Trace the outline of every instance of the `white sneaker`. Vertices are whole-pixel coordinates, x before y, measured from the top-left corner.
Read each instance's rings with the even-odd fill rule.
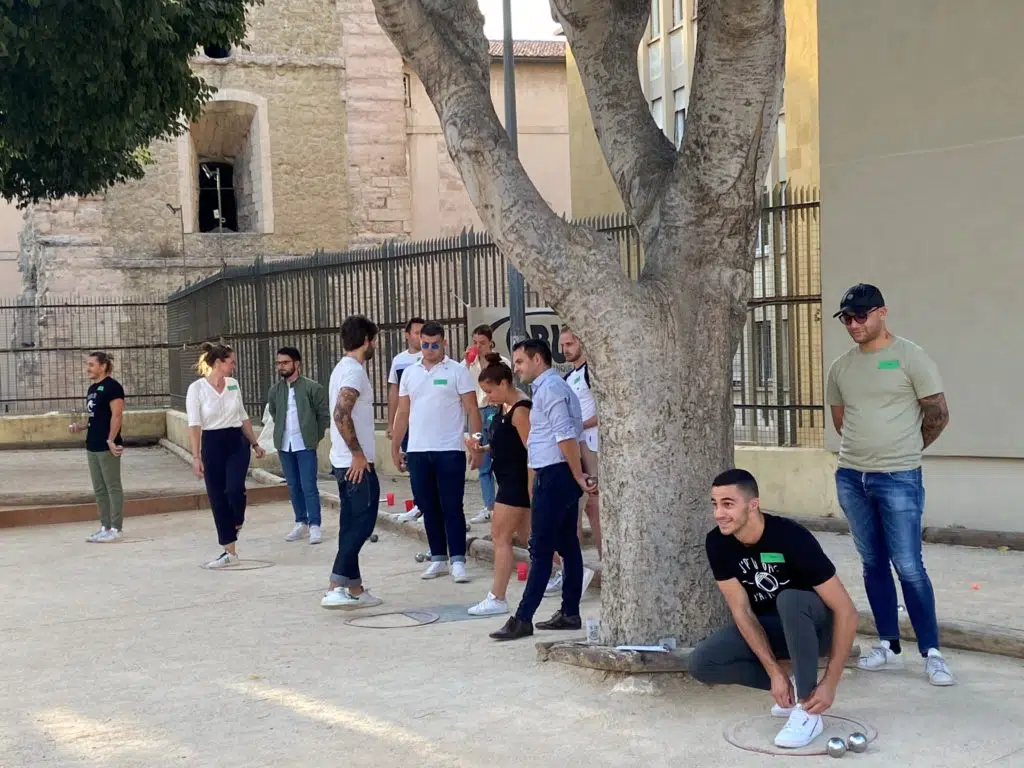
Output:
[[[486,508],[482,508],[478,514],[473,517],[468,521],[471,523],[483,523],[487,522],[491,520],[492,515],[491,511]]]
[[[862,656],[858,661],[858,668],[867,671],[876,671],[884,669],[901,669],[903,666],[903,659],[901,654],[894,653],[890,647],[890,642],[886,640],[881,640],[878,644],[873,647],[870,653],[866,656]]]
[[[415,505],[411,510],[400,514],[395,518],[397,522],[413,522],[419,518],[421,513]]]
[[[449,573],[449,567],[447,561],[432,561],[421,577],[424,580],[434,579]]]
[[[563,585],[563,575],[561,571],[559,571],[550,578],[545,589],[545,597],[555,595],[560,593]]]
[[[303,523],[296,523],[290,533],[285,538],[286,541],[296,541],[307,536],[309,532],[309,528],[307,524]]]
[[[123,537],[121,531],[115,528],[110,528],[103,537],[96,540],[99,543],[110,543],[120,541]]]
[[[211,562],[207,563],[206,568],[211,569],[219,569],[237,566],[239,563],[239,558],[225,550],[220,556]]]
[[[322,533],[320,525],[311,525],[309,528],[309,543],[313,545],[322,543]]]
[[[928,650],[928,655],[925,662],[925,667],[927,678],[932,685],[941,687],[950,686],[955,684],[955,679],[939,649],[932,648]]]
[[[327,591],[321,601],[321,607],[328,609],[353,610],[381,605],[382,601],[365,590],[358,596],[351,595],[347,588],[338,586]]]
[[[823,720],[821,716],[809,714],[798,704],[793,709],[786,724],[780,731],[773,742],[777,747],[794,749],[804,747],[809,744],[823,732]]]
[[[451,574],[455,583],[466,583],[470,582],[470,578],[466,570],[466,566],[464,562],[453,562],[451,565]]]
[[[108,533],[108,529],[105,527],[100,527],[102,528],[87,537],[86,541],[92,543],[96,543],[100,541]]]
[[[583,579],[582,583],[581,596],[586,593],[587,590],[596,574],[594,570],[585,567],[583,573]]]
[[[468,614],[475,616],[487,616],[508,614],[509,610],[507,601],[496,598],[494,594],[489,592],[486,598],[477,604],[468,609]]]

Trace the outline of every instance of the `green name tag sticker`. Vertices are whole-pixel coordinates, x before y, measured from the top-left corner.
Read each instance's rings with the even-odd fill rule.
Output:
[[[230,385],[226,388],[230,391],[236,391],[238,390],[238,386],[236,385]]]
[[[785,561],[784,555],[780,553],[775,553],[768,552],[764,553],[761,553],[761,560],[763,564],[771,564],[784,563]]]
[[[890,360],[883,360],[879,361],[878,365],[878,369],[883,370],[892,370],[901,368],[900,361],[895,359]]]
[[[104,391],[104,386],[102,385],[97,387],[97,391]]]
[[[436,379],[432,381],[435,386],[447,386],[449,380],[445,379]]]

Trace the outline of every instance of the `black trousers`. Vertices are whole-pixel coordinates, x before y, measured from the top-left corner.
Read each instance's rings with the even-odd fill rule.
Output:
[[[380,488],[378,476],[372,466],[365,470],[360,483],[354,483],[346,479],[347,468],[333,468],[332,473],[338,482],[340,502],[339,523],[339,545],[330,580],[333,586],[361,586],[362,582],[359,564],[359,553],[373,532],[376,523],[379,506]]]
[[[776,659],[791,659],[798,699],[807,699],[817,684],[817,660],[830,649],[832,638],[832,615],[816,592],[792,589],[781,592],[776,599],[777,613],[758,616]],[[692,677],[708,684],[732,684],[764,690],[771,690],[771,681],[758,658],[749,647],[736,626],[730,625],[713,633],[695,647],[689,659],[688,670]]]
[[[237,532],[245,522],[246,498],[245,482],[250,460],[250,446],[240,427],[205,431],[202,436],[201,456],[203,461],[205,483],[217,531],[219,544],[224,547],[237,541]]]

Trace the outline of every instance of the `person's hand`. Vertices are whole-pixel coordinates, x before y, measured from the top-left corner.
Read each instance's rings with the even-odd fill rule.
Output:
[[[108,440],[107,443],[110,452],[113,456],[117,457],[121,457],[124,452],[123,446],[117,445],[113,440]]]
[[[582,475],[576,478],[577,482],[582,490],[589,495],[595,495],[598,491],[598,487],[597,478],[583,473]]]
[[[810,714],[821,714],[828,710],[833,704],[836,694],[837,684],[828,680],[822,680],[814,690],[809,698],[804,704],[804,709]]]
[[[198,457],[194,457],[192,463],[193,471],[196,477],[200,479],[204,478],[204,465],[202,460]]]
[[[257,459],[261,459],[265,457],[266,453],[265,449],[259,445],[255,445],[253,448],[254,454]]]
[[[474,451],[469,454],[469,468],[472,470],[478,469],[481,465],[481,453]]]
[[[395,467],[398,471],[403,472],[405,471],[404,463],[401,448],[399,445],[392,445],[392,460]]]
[[[788,709],[793,707],[795,703],[794,698],[794,693],[791,680],[783,672],[779,671],[771,675],[771,694],[774,701],[778,706]]]
[[[73,423],[68,425],[68,432],[71,434],[76,434],[82,430],[82,426],[77,423]]]
[[[356,484],[361,483],[364,473],[369,465],[365,456],[361,451],[352,453],[352,463],[346,473],[346,479],[350,482]]]
[[[472,452],[478,452],[482,450],[480,443],[481,436],[480,437],[479,433],[465,437],[465,444],[468,450]]]
[[[393,435],[393,431],[391,427],[387,427],[385,431],[386,437],[389,441],[392,439]]]

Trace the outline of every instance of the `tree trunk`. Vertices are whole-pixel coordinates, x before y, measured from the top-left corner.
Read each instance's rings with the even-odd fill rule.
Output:
[[[602,636],[607,644],[651,644],[666,636],[690,646],[725,620],[725,607],[707,566],[703,540],[711,527],[710,484],[715,475],[734,465],[731,363],[745,320],[762,186],[773,150],[784,63],[783,0],[703,0],[686,134],[678,154],[653,123],[636,76],[636,50],[649,18],[649,0],[551,0],[577,58],[602,149],[644,244],[646,263],[639,282],[630,282],[622,273],[617,245],[607,236],[563,221],[542,199],[513,151],[491,103],[489,56],[476,0],[373,0],[382,27],[420,77],[442,123],[449,151],[483,223],[500,249],[584,341],[591,362],[600,423],[600,480],[604,557],[602,577]]]

